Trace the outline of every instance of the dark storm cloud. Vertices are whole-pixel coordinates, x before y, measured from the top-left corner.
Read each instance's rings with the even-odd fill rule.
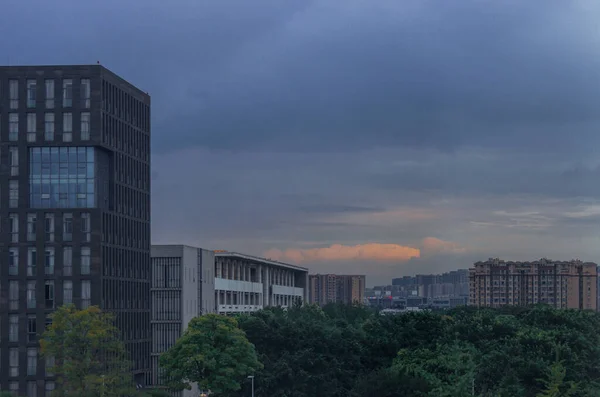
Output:
[[[218,78],[220,95],[213,91],[209,106],[178,119],[174,114],[168,123],[178,130],[189,131],[190,140],[213,147],[260,150],[333,151],[394,145],[447,148],[465,144],[518,147],[522,150],[551,150],[561,143],[565,143],[575,124],[597,122],[600,115],[595,106],[600,94],[590,82],[600,77],[597,52],[592,41],[585,38],[587,25],[574,27],[570,22],[581,10],[570,9],[551,1],[538,8],[533,2],[468,2],[458,6],[454,3],[406,2],[368,7],[362,2],[350,2],[362,11],[360,18],[343,12],[343,4],[337,10],[316,6],[308,8],[275,34],[263,36],[243,49]],[[580,139],[594,136],[588,128],[578,133]]]
[[[413,246],[429,236],[467,246],[471,256],[423,258],[377,271],[368,263],[351,264],[356,271],[390,276],[467,266],[472,259],[507,254],[516,259],[531,259],[545,255],[600,254],[596,240],[600,197],[598,158],[600,51],[597,17],[600,5],[596,0],[569,2],[555,0],[509,1],[348,0],[340,1],[221,0],[125,1],[5,1],[0,16],[0,63],[22,64],[91,63],[98,61],[153,95],[153,242],[182,243],[260,254],[270,249],[310,249],[336,244],[351,246],[374,242]]]
[[[560,145],[582,146],[569,137],[577,123],[596,123],[600,116],[595,105],[600,102],[600,92],[593,83],[600,78],[600,59],[595,21],[591,17],[600,7],[592,2],[567,3],[558,1],[502,2],[478,1],[446,2],[414,0],[377,2],[350,0],[342,2],[312,1],[178,1],[168,5],[162,1],[81,3],[66,1],[9,2],[2,13],[0,46],[18,63],[55,62],[102,62],[151,92],[154,98],[154,149],[161,152],[194,145],[220,149],[295,151],[353,151],[364,148],[401,145],[450,149],[466,144],[551,151]],[[580,140],[593,137],[596,129],[577,129]]]

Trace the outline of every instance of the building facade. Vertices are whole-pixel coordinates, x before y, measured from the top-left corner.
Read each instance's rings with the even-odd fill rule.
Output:
[[[311,303],[322,305],[330,303],[337,302],[348,304],[358,303],[363,304],[365,300],[366,276],[362,275],[355,275],[317,274],[309,276],[309,299]]]
[[[597,264],[575,260],[567,262],[544,259],[531,262],[514,262],[500,260],[496,258],[474,264],[470,271],[469,281],[470,289],[469,304],[475,306],[483,306],[496,307],[508,305],[519,305],[524,306],[533,304],[544,303],[559,308],[567,308],[593,310],[597,310],[597,296],[598,278]]]
[[[184,332],[191,319],[200,315],[215,312],[215,284],[214,271],[215,265],[214,252],[198,248],[181,245],[153,245],[151,249],[152,261],[152,287],[151,291],[152,313],[152,386],[159,386],[163,384],[158,362],[160,354],[168,350]],[[200,393],[195,385],[191,390],[185,390],[176,394],[186,397],[196,396]]]
[[[409,296],[415,293],[419,296],[431,299],[441,297],[461,297],[469,295],[469,273],[467,269],[461,269],[439,274],[408,276],[392,279],[392,286],[384,286],[392,292],[394,296]]]
[[[50,320],[49,316],[59,305],[74,303],[79,309],[94,305],[115,313],[117,325],[133,362],[136,384],[143,385],[150,377],[150,97],[100,65],[86,66],[46,66],[0,67],[0,255],[5,266],[0,267],[0,387],[28,397],[40,397],[54,389],[54,377],[45,370],[50,363],[39,360],[39,338]]]
[[[225,314],[256,311],[269,306],[276,306],[287,307],[299,302],[308,302],[308,269],[293,265],[229,251],[215,251],[215,305],[217,313]]]

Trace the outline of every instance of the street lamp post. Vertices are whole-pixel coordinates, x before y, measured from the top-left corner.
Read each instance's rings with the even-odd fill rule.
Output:
[[[251,379],[251,392],[252,392],[251,396],[254,397],[254,375],[250,375],[249,377],[248,375],[248,379]]]

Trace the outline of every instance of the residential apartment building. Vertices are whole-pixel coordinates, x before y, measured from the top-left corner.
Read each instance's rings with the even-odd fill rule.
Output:
[[[496,258],[481,262],[477,262],[470,270],[469,282],[470,286],[469,305],[497,307],[507,305],[528,305],[540,303],[548,304],[558,308],[567,308],[597,310],[597,264],[575,260],[567,262],[546,259],[530,262],[520,262],[504,261]]]
[[[311,303],[322,305],[335,302],[339,302],[347,304],[359,303],[363,304],[365,300],[366,276],[362,275],[355,275],[317,274],[309,276],[309,299]]]
[[[54,375],[46,371],[52,360],[40,361],[38,339],[50,321],[49,316],[58,306],[74,303],[79,309],[94,305],[116,313],[116,321],[134,365],[135,382],[142,386],[150,377],[150,97],[100,65],[87,66],[30,66],[0,67],[0,255],[4,264],[0,269],[0,387],[28,397],[49,396],[55,385]]]
[[[152,313],[152,385],[159,387],[163,385],[159,364],[159,355],[170,348],[183,333],[192,319],[200,315],[215,312],[215,282],[214,273],[215,263],[213,251],[182,245],[153,245],[151,249],[152,263],[152,287],[151,291]],[[185,390],[175,394],[184,397],[199,396],[199,391],[195,385],[191,390]]]
[[[412,296],[415,292],[418,296],[431,299],[439,297],[455,297],[468,296],[469,292],[469,273],[467,269],[460,269],[454,271],[438,274],[407,276],[392,279],[392,284],[391,288],[385,287],[393,292],[393,296]]]
[[[239,253],[220,250],[215,252],[215,303],[217,313],[225,314],[256,311],[269,306],[275,306],[288,307],[297,302],[308,302],[308,269],[293,265]]]

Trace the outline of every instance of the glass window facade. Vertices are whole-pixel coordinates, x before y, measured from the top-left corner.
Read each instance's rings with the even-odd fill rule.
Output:
[[[95,160],[95,152],[93,147],[35,147],[29,149],[30,173],[29,177],[30,189],[30,208],[92,208],[96,206]]]

